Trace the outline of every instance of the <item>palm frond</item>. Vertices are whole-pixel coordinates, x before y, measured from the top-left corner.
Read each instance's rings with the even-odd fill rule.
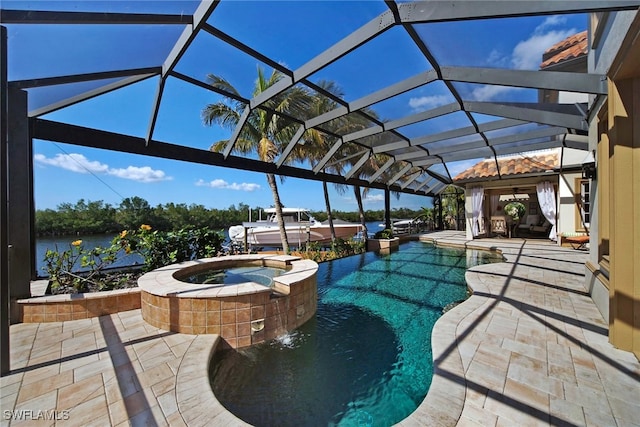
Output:
[[[248,140],[243,138],[238,138],[235,144],[232,152],[244,154],[248,154],[254,151],[254,144],[252,140]],[[226,147],[228,143],[228,140],[220,140],[211,145],[209,150],[215,152],[222,152]]]
[[[211,145],[209,150],[215,152],[223,152],[228,142],[228,140],[221,140],[216,142]]]
[[[238,124],[240,116],[239,112],[223,102],[218,102],[218,103],[206,105],[200,114],[205,125],[210,126],[214,124],[218,124],[226,128],[233,128]]]
[[[220,90],[236,95],[240,97],[239,93],[233,85],[221,76],[216,75],[212,74],[207,74],[206,79],[207,83],[213,87]]]

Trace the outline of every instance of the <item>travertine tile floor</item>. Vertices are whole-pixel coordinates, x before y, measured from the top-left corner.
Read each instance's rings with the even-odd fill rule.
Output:
[[[410,419],[403,421],[401,425],[515,426],[537,425],[595,426],[640,426],[640,364],[633,354],[615,349],[607,342],[608,326],[584,288],[586,252],[560,247],[547,241],[512,239],[480,239],[468,242],[460,232],[438,232],[421,238],[449,245],[500,249],[507,262],[475,267],[467,272],[466,280],[475,293],[468,301],[452,310],[438,321],[432,337],[435,365],[434,380],[427,397]]]
[[[536,425],[640,426],[640,364],[631,353],[614,349],[607,341],[607,325],[583,288],[585,252],[562,248],[543,242],[512,239],[466,241],[460,232],[440,232],[422,236],[445,244],[500,248],[507,259],[505,263],[478,266],[467,273],[467,279],[475,293],[473,297],[449,312],[438,321],[432,337],[435,362],[434,380],[428,395],[419,407],[401,426],[507,426]],[[160,330],[144,323],[138,310],[97,318],[56,323],[20,324],[11,326],[11,373],[1,379],[2,426],[43,425],[154,425],[225,426],[246,425],[225,410],[211,393],[207,377],[207,363],[218,341],[215,335],[185,335]]]

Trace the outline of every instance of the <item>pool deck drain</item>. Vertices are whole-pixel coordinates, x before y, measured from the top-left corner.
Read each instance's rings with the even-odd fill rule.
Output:
[[[435,232],[421,237],[442,244],[500,249],[507,262],[473,267],[465,276],[475,295],[467,301],[446,313],[436,324],[432,338],[434,353],[434,379],[427,397],[413,414],[397,425],[403,426],[453,426],[550,425],[637,426],[640,418],[640,363],[631,353],[615,349],[607,341],[608,326],[584,288],[584,263],[588,254],[541,241],[527,241],[516,239],[484,239],[467,242],[462,232]],[[11,373],[0,380],[2,417],[0,425],[163,425],[180,426],[219,425],[232,426],[247,425],[225,410],[215,398],[209,386],[207,361],[220,337],[213,335],[187,335],[154,328],[143,321],[139,309],[96,318],[52,323],[11,325]]]

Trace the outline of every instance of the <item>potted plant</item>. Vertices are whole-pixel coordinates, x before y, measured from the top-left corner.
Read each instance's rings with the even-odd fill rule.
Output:
[[[515,201],[509,203],[505,205],[504,210],[505,214],[512,219],[511,224],[512,226],[516,227],[519,222],[520,218],[524,217],[526,213],[526,208],[523,203]]]
[[[524,216],[526,212],[526,209],[523,203],[519,202],[511,202],[506,204],[504,209],[505,213],[511,217],[514,223],[518,222],[518,220]]]
[[[389,251],[399,247],[399,238],[393,236],[393,231],[390,229],[384,229],[375,233],[374,237],[370,239],[367,239],[367,250],[370,251],[382,250],[383,251]]]

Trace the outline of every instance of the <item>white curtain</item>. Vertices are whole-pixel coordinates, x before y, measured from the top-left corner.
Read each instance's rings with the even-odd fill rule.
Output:
[[[549,236],[550,240],[557,241],[556,230],[556,204],[554,187],[552,183],[548,181],[537,183],[537,195],[542,214],[552,226]]]
[[[472,228],[472,233],[473,237],[479,236],[479,221],[480,215],[482,211],[482,206],[484,198],[484,188],[481,186],[471,187]]]
[[[497,207],[498,209],[500,195],[498,194],[491,194],[490,199],[491,216],[492,215],[496,215],[497,213]]]

